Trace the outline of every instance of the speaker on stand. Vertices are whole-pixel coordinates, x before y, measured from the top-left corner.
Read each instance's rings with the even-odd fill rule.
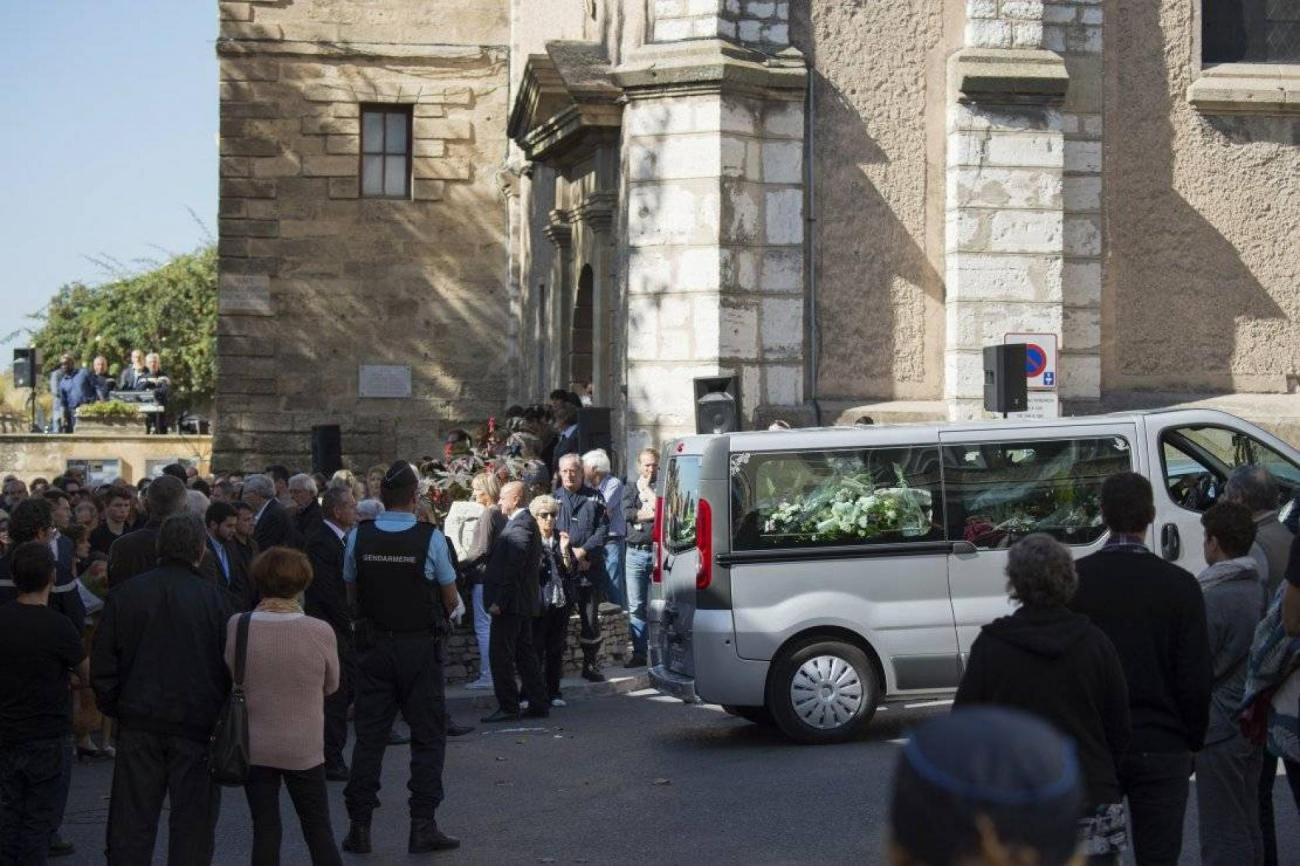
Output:
[[[702,377],[694,379],[696,430],[699,434],[736,432],[742,429],[739,387],[738,376],[723,376],[721,377]]]

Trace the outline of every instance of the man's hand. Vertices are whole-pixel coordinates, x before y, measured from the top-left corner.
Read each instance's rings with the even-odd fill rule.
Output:
[[[501,610],[498,604],[492,604],[489,609],[489,613],[492,615],[501,615]]]
[[[587,552],[584,548],[578,547],[573,547],[572,552],[573,556],[581,563],[586,563],[587,559]]]

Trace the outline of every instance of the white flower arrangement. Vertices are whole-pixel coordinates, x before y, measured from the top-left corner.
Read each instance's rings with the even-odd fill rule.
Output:
[[[761,521],[763,534],[769,536],[785,536],[800,542],[849,542],[873,539],[885,534],[896,534],[906,538],[928,535],[932,527],[930,516],[932,504],[931,492],[909,487],[899,466],[895,464],[896,486],[878,488],[869,474],[860,472],[832,477],[806,494],[783,498]]]

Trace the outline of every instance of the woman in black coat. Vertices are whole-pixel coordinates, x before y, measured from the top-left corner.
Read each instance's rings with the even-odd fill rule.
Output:
[[[539,580],[541,595],[541,612],[533,621],[533,642],[539,657],[551,707],[565,706],[560,690],[567,633],[576,595],[572,555],[569,548],[567,534],[558,533],[555,528],[559,510],[559,502],[551,495],[541,495],[532,500],[528,508],[537,522],[542,540],[542,555],[540,563]]]
[[[974,643],[954,704],[993,704],[1024,709],[1046,720],[1075,741],[1088,790],[1089,810],[1081,820],[1084,850],[1090,864],[1118,863],[1118,853],[1127,845],[1127,826],[1116,769],[1128,739],[1130,724],[1127,689],[1121,663],[1108,637],[1085,617],[1066,608],[1078,583],[1069,549],[1042,533],[1030,535],[1010,548],[1007,568],[1009,596],[1022,605],[1015,613],[985,626]]]

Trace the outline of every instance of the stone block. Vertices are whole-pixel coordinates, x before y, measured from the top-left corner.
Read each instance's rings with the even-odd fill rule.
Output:
[[[1063,293],[1063,265],[1060,256],[1044,255],[1003,255],[964,253],[959,255],[950,255],[946,278],[949,302],[980,301],[1034,301],[1041,302],[1060,301]]]
[[[1072,260],[1066,262],[1063,269],[1063,301],[1068,306],[1078,307],[1099,305],[1101,301],[1102,285],[1102,264],[1098,261]]]
[[[722,143],[716,134],[670,135],[657,139],[637,138],[628,144],[625,160],[626,170],[631,181],[718,177],[722,172]]]
[[[462,158],[436,158],[414,157],[412,161],[413,176],[418,179],[449,180],[473,180],[473,170],[469,161]]]
[[[689,18],[660,18],[654,22],[654,38],[656,42],[664,42],[679,41],[692,38],[694,34],[692,22]]]
[[[970,349],[980,349],[984,346],[1001,343],[1006,333],[1061,333],[1062,309],[1059,303],[1046,303],[998,301],[962,303],[948,306],[948,338],[950,345]]]
[[[762,159],[763,171],[762,178],[765,183],[782,183],[797,184],[803,181],[803,155],[804,147],[802,142],[769,141],[762,144]]]
[[[1062,204],[1062,180],[1059,172],[1034,168],[986,168],[963,167],[956,170],[956,181],[948,183],[948,207],[964,207],[1055,208]]]
[[[438,201],[443,199],[445,195],[446,181],[423,178],[414,178],[413,183],[413,198],[418,201]]]
[[[429,118],[441,118],[445,116],[446,110],[444,106],[440,104],[422,104],[416,104],[413,108],[413,114],[416,119]]]
[[[988,165],[1054,168],[1059,169],[1063,164],[1063,137],[1055,133],[993,132],[988,135],[985,153]]]
[[[969,47],[988,48],[1010,48],[1012,44],[1013,30],[1011,22],[1000,19],[971,19],[966,22],[965,33],[965,45]]]
[[[787,24],[783,23],[773,23],[764,27],[762,31],[762,41],[770,45],[789,45],[789,28]]]
[[[229,0],[224,0],[218,3],[220,21],[243,22],[251,22],[253,17],[253,6],[251,2],[229,2]]]
[[[723,185],[723,205],[721,229],[721,238],[728,243],[755,244],[762,242],[761,233],[760,213],[763,206],[762,185],[740,181],[725,181]]]
[[[801,355],[803,348],[804,299],[800,297],[792,298],[766,298],[761,303],[761,339],[763,356],[768,359],[778,356]]]
[[[450,119],[420,118],[413,125],[413,138],[418,139],[473,140],[473,125],[468,119]]]
[[[1101,330],[1100,317],[1100,310],[1096,308],[1077,308],[1065,307],[1064,312],[1062,339],[1062,346],[1067,347],[1072,351],[1099,351]]]
[[[1100,176],[1071,176],[1064,178],[1064,191],[1063,200],[1065,210],[1069,212],[1091,212],[1100,210],[1102,182]]]
[[[301,117],[300,125],[301,133],[311,135],[342,135],[355,136],[359,135],[359,118],[312,115]]]
[[[1041,47],[1043,40],[1043,25],[1037,21],[1030,22],[1013,22],[1012,44],[1015,49],[1033,49]]]
[[[803,371],[801,366],[779,365],[766,365],[763,370],[764,388],[764,398],[767,405],[780,406],[793,406],[802,403],[803,379]]]
[[[760,354],[758,318],[757,308],[746,305],[723,305],[718,312],[718,332],[716,345],[718,357],[745,360],[757,360]],[[696,303],[696,314],[700,315],[704,299]]]
[[[447,146],[445,141],[438,139],[418,139],[413,142],[412,155],[415,157],[429,157],[433,158],[446,156]]]
[[[770,248],[764,250],[762,255],[761,272],[759,279],[762,292],[802,292],[804,283],[804,263],[802,248]]]
[[[741,42],[753,44],[761,42],[763,29],[762,22],[750,19],[743,19],[738,22],[737,30],[738,32],[738,37]]]
[[[256,138],[226,137],[222,136],[220,140],[219,150],[221,156],[274,156],[280,153],[280,145],[275,140]]]
[[[243,237],[272,238],[278,235],[278,220],[224,219],[219,219],[219,231],[222,237]]]
[[[961,248],[976,251],[1015,253],[1060,253],[1062,246],[1062,218],[1059,212],[1043,211],[996,211],[979,216],[980,232],[968,237]]]
[[[1068,24],[1075,22],[1076,9],[1074,5],[1050,3],[1044,6],[1042,22],[1046,24]]]
[[[686,181],[669,184],[638,184],[631,187],[628,194],[628,238],[631,246],[648,246],[716,243],[722,214],[721,192],[715,184]]]
[[[800,188],[792,190],[776,190],[768,192],[765,197],[765,238],[767,243],[775,245],[790,244],[800,244],[803,240],[803,192]]]
[[[1103,24],[1103,9],[1099,6],[1097,7],[1081,9],[1079,13],[1079,19],[1082,24],[1099,26]]]
[[[1102,150],[1101,142],[1091,141],[1068,140],[1064,144],[1064,170],[1069,173],[1097,173],[1101,172]]]
[[[1043,17],[1044,9],[1042,0],[1001,0],[1000,12],[1002,17],[1028,21],[1038,21]]]
[[[748,16],[759,18],[769,18],[776,14],[776,3],[771,0],[747,0],[744,7],[744,13]]]
[[[274,198],[276,194],[276,182],[272,180],[263,180],[243,178],[222,178],[219,184],[220,197],[225,198]]]
[[[1059,363],[1060,395],[1062,399],[1099,399],[1101,392],[1101,358],[1096,355],[1077,355],[1064,350]]]
[[[247,238],[239,237],[222,237],[218,242],[218,255],[229,257],[247,257],[249,254],[249,242]]]
[[[662,18],[685,17],[688,13],[689,0],[655,0],[654,5],[654,12],[657,19]]]
[[[259,178],[277,178],[298,176],[301,172],[301,162],[298,155],[290,152],[271,157],[251,159],[252,176]]]
[[[328,195],[330,199],[355,199],[359,197],[359,183],[356,177],[330,177],[328,184]]]
[[[782,102],[769,105],[763,116],[763,128],[765,135],[770,137],[803,139],[804,133],[804,113],[802,103],[798,102]]]
[[[360,151],[360,137],[355,135],[328,135],[326,139],[326,153],[333,155],[358,155]]]
[[[627,300],[628,316],[627,351],[629,360],[652,360],[658,356],[658,298],[632,295]]]
[[[1064,220],[1064,251],[1067,256],[1100,256],[1102,249],[1102,237],[1099,216],[1077,216],[1067,215]]]
[[[243,157],[220,157],[219,162],[219,176],[223,178],[238,178],[249,177],[251,173],[250,159]]]
[[[359,171],[358,160],[353,156],[323,155],[310,155],[303,158],[301,172],[304,177],[340,177],[357,176]]]
[[[237,59],[233,58],[222,58],[219,63],[219,76],[221,81],[265,82],[273,82],[280,79],[280,66],[278,61],[271,59],[253,59],[241,57]]]
[[[1066,29],[1066,51],[1088,54],[1101,54],[1103,47],[1103,32],[1100,26],[1077,26]]]

